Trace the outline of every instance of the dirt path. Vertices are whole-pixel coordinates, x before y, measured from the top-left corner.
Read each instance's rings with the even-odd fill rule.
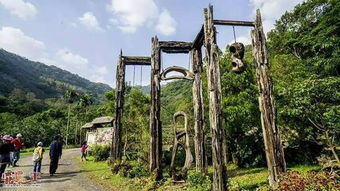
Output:
[[[30,186],[22,188],[14,187],[16,188],[8,188],[0,187],[0,190],[21,190],[26,191],[30,190],[39,191],[67,191],[71,190],[78,191],[100,191],[104,190],[101,186],[91,181],[91,180],[84,176],[84,171],[81,171],[78,165],[79,155],[79,149],[69,149],[63,151],[63,156],[59,162],[59,166],[55,175],[51,177],[49,175],[49,161],[48,152],[44,153],[44,158],[42,164],[42,168],[41,170],[42,174],[37,186]],[[13,168],[11,169],[16,170],[22,170],[24,173],[26,175],[32,172],[33,167],[32,162],[32,156],[21,158],[18,163],[19,167]]]

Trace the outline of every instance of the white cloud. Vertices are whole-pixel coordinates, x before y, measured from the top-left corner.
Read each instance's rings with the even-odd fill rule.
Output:
[[[0,47],[9,51],[28,58],[29,59],[34,60],[38,60],[43,57],[46,56],[45,49],[45,44],[41,41],[35,39],[31,37],[24,34],[24,32],[17,28],[9,27],[2,27],[0,31]]]
[[[137,29],[136,27],[132,26],[118,26],[118,28],[122,31],[126,33],[135,33]]]
[[[22,0],[0,0],[0,4],[6,9],[10,11],[10,13],[24,20],[33,18],[36,16],[37,12],[37,10],[35,6],[31,3],[26,1],[26,2]]]
[[[109,22],[113,25],[117,26],[120,30],[126,33],[135,33],[139,27],[143,27],[144,26],[153,28],[157,31],[165,35],[171,35],[175,33],[176,29],[176,22],[170,15],[169,11],[165,10],[160,13],[159,9],[156,4],[154,0],[111,0],[111,3],[107,6],[109,11],[113,14],[113,18],[109,19]]]
[[[71,52],[67,49],[59,49],[56,54],[63,62],[73,65],[77,65],[82,67],[87,65],[88,64],[88,60],[85,58],[77,54],[75,54]]]
[[[267,32],[272,29],[274,28],[274,26],[275,20],[279,19],[281,15],[288,11],[292,10],[296,5],[304,1],[304,0],[253,0],[249,0],[254,9],[254,13],[257,8],[259,8],[260,9],[263,21],[263,25],[265,32]]]
[[[159,17],[158,22],[156,26],[156,30],[167,36],[174,34],[176,31],[176,22],[172,16],[170,15],[169,11],[165,10],[163,10]]]
[[[115,20],[119,22],[119,28],[125,32],[135,32],[138,27],[145,25],[148,20],[152,20],[156,18],[158,14],[158,8],[153,0],[111,0],[111,2],[108,6],[108,10],[112,12],[116,17],[116,18],[110,20]]]
[[[87,12],[82,15],[82,16],[78,18],[80,23],[87,27],[88,28],[92,30],[103,31],[103,29],[101,28],[99,23],[95,15],[91,12]]]
[[[104,66],[99,66],[94,69],[94,70],[96,73],[103,74],[107,74],[108,73],[108,69]]]

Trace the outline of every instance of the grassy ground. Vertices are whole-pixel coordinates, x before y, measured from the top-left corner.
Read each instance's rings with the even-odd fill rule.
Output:
[[[112,175],[111,171],[106,162],[93,162],[93,158],[89,157],[90,161],[79,162],[81,163],[81,167],[91,179],[99,183],[105,187],[115,190],[129,191],[130,190],[144,190],[139,184],[149,184],[141,181],[146,181],[144,180],[132,179],[121,177],[118,175]],[[238,188],[245,190],[254,190],[260,186],[267,185],[267,181],[268,173],[266,168],[257,168],[241,169],[232,164],[228,166],[228,171],[229,179],[232,185],[237,185]],[[296,166],[289,169],[302,172],[306,172],[312,170],[318,170],[321,168],[318,166]],[[169,191],[174,190],[183,190],[182,186],[162,186],[159,190],[165,190]],[[210,167],[208,172],[212,173],[212,169]]]
[[[88,161],[80,161],[80,159],[77,159],[80,164],[81,169],[85,172],[86,176],[90,177],[90,179],[102,185],[106,188],[108,188],[111,190],[120,190],[124,191],[133,190],[137,190],[138,187],[134,183],[131,179],[125,178],[118,175],[112,175],[112,173],[107,163],[105,162],[95,162],[93,161],[93,157],[88,157]]]

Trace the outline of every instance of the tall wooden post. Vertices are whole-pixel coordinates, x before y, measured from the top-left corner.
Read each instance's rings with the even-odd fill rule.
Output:
[[[150,122],[150,159],[149,157],[150,163],[150,171],[152,172],[156,179],[162,178],[161,158],[162,154],[162,132],[160,114],[160,63],[160,49],[159,42],[157,36],[152,38],[152,43],[151,66],[151,99]]]
[[[120,53],[117,64],[116,77],[116,95],[115,114],[114,129],[113,134],[111,152],[111,156],[113,160],[121,160],[122,155],[121,152],[121,136],[122,122],[123,112],[124,102],[125,82],[125,65],[122,59],[122,51],[120,51]]]
[[[269,172],[269,184],[274,187],[278,184],[278,178],[279,174],[286,171],[286,163],[285,163],[283,147],[281,142],[278,128],[276,124],[276,116],[274,104],[274,100],[272,92],[272,82],[269,71],[268,66],[269,65],[267,51],[265,33],[264,35],[262,24],[261,15],[259,10],[257,10],[256,15],[255,25],[255,29],[251,31],[253,50],[254,62],[256,69],[257,82],[259,90],[259,107],[261,114],[261,120],[266,156],[267,164]]]
[[[194,126],[195,132],[194,140],[195,146],[195,153],[196,171],[199,171],[205,174],[207,173],[207,162],[205,157],[206,153],[205,149],[204,126],[204,115],[203,96],[201,76],[202,70],[202,56],[201,49],[199,48],[194,48],[191,53],[192,53],[192,64],[194,76],[193,87],[192,87],[194,107],[194,118],[195,122]]]
[[[216,30],[213,23],[213,8],[210,4],[208,9],[204,9],[204,46],[205,46],[208,65],[207,75],[208,79],[209,112],[210,126],[212,133],[212,152],[214,173],[213,178],[213,191],[223,191],[227,190],[227,173],[226,164],[224,158],[223,146],[225,142],[223,139],[225,139],[224,134],[222,123],[221,108],[221,90],[220,77],[219,62],[218,47],[216,43]]]

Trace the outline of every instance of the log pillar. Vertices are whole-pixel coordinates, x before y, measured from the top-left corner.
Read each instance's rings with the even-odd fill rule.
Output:
[[[194,138],[195,148],[195,153],[196,171],[199,171],[205,174],[207,173],[207,163],[205,155],[206,155],[205,147],[204,128],[204,112],[202,84],[201,78],[202,68],[202,54],[200,48],[194,48],[191,52],[192,56],[192,65],[194,76],[193,87],[192,87],[194,107],[194,126],[195,134]]]
[[[152,172],[155,179],[158,180],[162,178],[161,158],[162,154],[162,132],[160,114],[160,79],[161,81],[160,72],[160,53],[161,55],[159,42],[157,36],[152,38],[151,68],[151,98],[150,121],[150,159],[149,157],[150,163],[150,171]]]
[[[111,156],[113,160],[117,160],[120,161],[122,157],[121,150],[121,135],[123,111],[124,103],[125,82],[125,63],[123,62],[122,55],[122,51],[120,51],[120,53],[117,64],[116,77],[116,90],[115,117],[113,134],[111,152]]]
[[[282,143],[280,137],[279,131],[276,122],[276,113],[274,105],[274,99],[272,91],[272,80],[269,71],[268,54],[266,44],[266,40],[262,25],[261,15],[258,9],[256,13],[255,28],[251,32],[253,50],[254,62],[256,70],[256,74],[258,87],[259,91],[259,107],[261,114],[261,122],[265,147],[266,156],[267,164],[269,172],[269,183],[272,187],[276,187],[278,182],[279,174],[286,171],[286,165],[284,157],[284,153]]]
[[[210,126],[212,133],[212,153],[214,173],[213,176],[213,191],[223,191],[227,190],[227,172],[224,154],[223,150],[225,142],[225,137],[223,128],[222,124],[221,101],[221,90],[220,77],[219,62],[218,47],[216,43],[216,30],[213,23],[213,8],[210,4],[208,9],[204,9],[204,45],[205,47],[208,66],[207,71],[208,88],[209,106],[209,112]]]

